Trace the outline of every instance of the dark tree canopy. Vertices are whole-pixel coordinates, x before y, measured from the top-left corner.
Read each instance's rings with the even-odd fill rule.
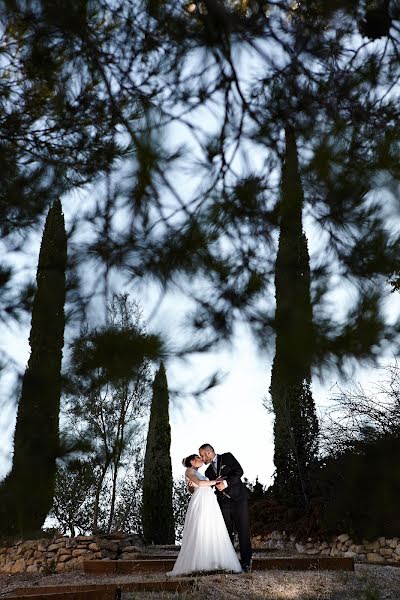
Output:
[[[270,392],[275,416],[274,429],[274,461],[276,469],[274,486],[276,495],[288,503],[298,503],[309,504],[309,474],[316,461],[318,446],[318,422],[311,390],[311,374],[313,335],[313,327],[310,291],[310,271],[307,241],[302,224],[302,214],[304,198],[298,167],[296,142],[291,128],[286,131],[286,151],[282,174],[280,208],[280,231],[275,276],[276,298],[275,328],[276,332],[276,351],[272,369]]]
[[[171,434],[169,419],[169,405],[167,379],[163,363],[162,362],[153,381],[153,392],[144,466],[143,495],[143,533],[147,544],[175,544],[174,519],[172,496],[172,471],[170,454]]]
[[[56,467],[56,459],[59,454],[59,420],[61,385],[61,366],[65,320],[64,312],[65,292],[65,274],[67,258],[67,240],[60,200],[56,200],[49,211],[44,229],[37,271],[37,287],[33,305],[30,338],[31,353],[22,383],[21,395],[18,407],[14,443],[14,454],[11,472],[2,484],[0,490],[0,532],[9,535],[26,535],[40,530],[52,505]]]

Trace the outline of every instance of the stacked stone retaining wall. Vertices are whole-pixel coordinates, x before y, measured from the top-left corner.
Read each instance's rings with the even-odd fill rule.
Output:
[[[78,536],[74,538],[66,537],[59,537],[51,539],[41,539],[15,542],[14,544],[0,547],[0,573],[12,573],[31,572],[56,573],[74,569],[81,569],[84,561],[94,559],[126,559],[137,558],[142,549],[136,536],[122,535],[98,536]]]
[[[329,540],[314,540],[310,538],[305,541],[296,541],[295,537],[286,535],[285,532],[274,531],[264,536],[257,536],[252,539],[252,543],[253,549],[270,550],[278,550],[295,552],[304,555],[312,555],[342,557],[351,557],[357,562],[382,563],[391,563],[398,562],[400,565],[400,537],[380,537],[374,541],[364,540],[360,543],[352,540],[349,534],[345,533],[333,537]]]
[[[32,573],[40,572],[49,574],[82,568],[84,561],[95,559],[137,559],[144,549],[136,536],[121,534],[103,536],[93,536],[61,537],[22,541],[0,547],[0,572],[9,574],[25,572]],[[400,563],[400,537],[380,537],[374,541],[364,540],[360,543],[355,543],[347,533],[332,537],[329,541],[309,539],[301,542],[283,532],[275,531],[263,536],[252,537],[253,550],[270,550],[293,554],[320,556],[351,557],[357,562],[380,563]]]

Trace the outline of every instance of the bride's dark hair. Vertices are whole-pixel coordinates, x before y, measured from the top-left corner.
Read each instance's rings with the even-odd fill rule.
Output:
[[[190,468],[191,466],[191,461],[199,455],[196,454],[192,454],[182,460],[182,464],[187,468]]]

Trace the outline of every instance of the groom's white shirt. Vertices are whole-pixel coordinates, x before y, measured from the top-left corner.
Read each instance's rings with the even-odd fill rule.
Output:
[[[217,466],[218,456],[216,453],[215,456],[212,462],[214,467],[215,472],[218,476],[217,470]],[[223,482],[224,484],[224,488],[227,488],[228,486],[227,482],[224,478]]]

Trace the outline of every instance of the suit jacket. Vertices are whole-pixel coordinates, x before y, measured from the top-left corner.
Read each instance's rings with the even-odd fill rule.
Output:
[[[243,470],[240,464],[230,452],[217,455],[217,475],[211,463],[205,472],[206,477],[211,480],[213,480],[219,477],[226,479],[228,485],[222,492],[215,490],[218,502],[227,501],[225,500],[239,501],[244,500],[247,496],[247,489],[245,485],[241,480],[243,474]]]

